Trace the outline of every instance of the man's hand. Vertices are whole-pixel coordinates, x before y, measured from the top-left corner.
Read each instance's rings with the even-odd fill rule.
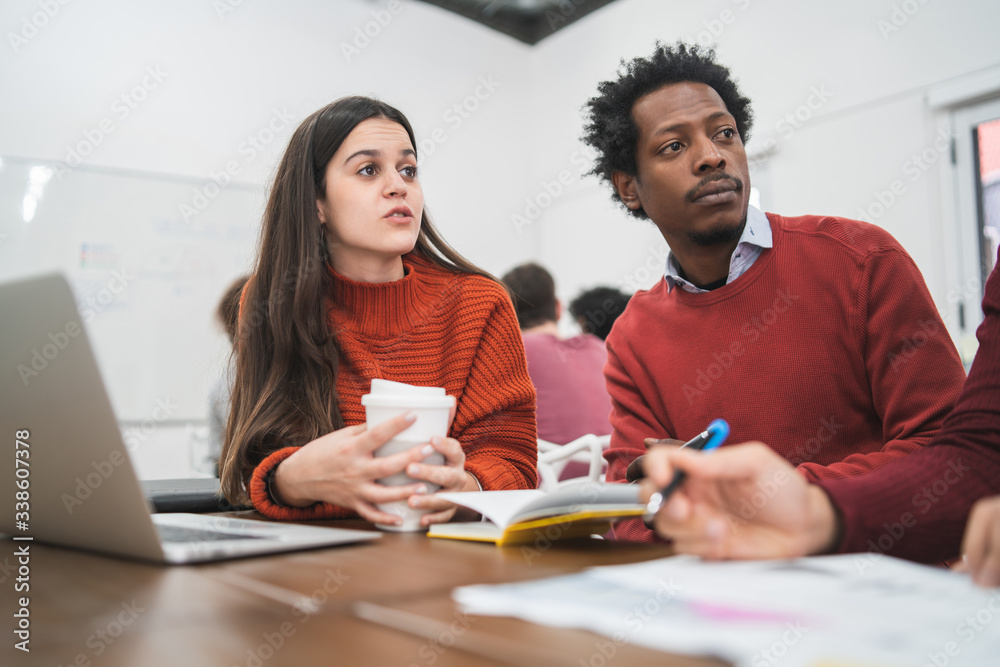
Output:
[[[981,586],[990,587],[1000,586],[1000,495],[979,500],[972,509],[963,538],[962,551],[966,560],[965,564],[975,582]]]
[[[726,447],[707,455],[674,447],[652,447],[645,457],[646,480],[643,484],[644,498],[668,484],[677,468],[687,472],[687,479],[655,516],[655,529],[661,536],[672,539],[675,550],[714,559],[785,558],[826,552],[833,548],[837,532],[837,517],[831,502],[822,489],[807,482],[786,460],[761,442]]]

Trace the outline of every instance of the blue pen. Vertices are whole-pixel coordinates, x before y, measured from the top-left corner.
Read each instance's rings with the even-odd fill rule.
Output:
[[[705,452],[709,452],[722,444],[729,435],[730,428],[727,422],[721,419],[716,419],[709,425],[707,429],[683,445],[682,448],[691,448]],[[677,470],[669,483],[662,489],[651,496],[643,516],[643,520],[647,526],[652,527],[653,518],[661,507],[684,481],[687,475],[683,470]]]

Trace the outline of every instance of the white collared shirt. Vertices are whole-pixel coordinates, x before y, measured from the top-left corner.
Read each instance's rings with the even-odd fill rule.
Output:
[[[748,206],[746,225],[731,258],[729,274],[727,278],[726,284],[733,282],[745,273],[753,265],[765,248],[773,247],[772,234],[769,221],[762,211],[753,206]],[[693,293],[705,293],[709,291],[699,288],[681,276],[672,252],[667,257],[665,276],[668,292],[678,285],[686,291]]]

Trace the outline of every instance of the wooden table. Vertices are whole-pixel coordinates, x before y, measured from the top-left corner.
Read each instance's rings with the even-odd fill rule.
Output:
[[[386,534],[377,541],[325,549],[192,566],[157,566],[34,543],[31,564],[31,653],[14,650],[10,623],[16,606],[12,573],[0,583],[0,628],[4,628],[0,665],[160,667],[217,666],[382,665],[406,667],[581,665],[719,665],[713,661],[676,657],[628,645],[616,646],[589,632],[549,628],[507,618],[464,616],[450,599],[451,588],[466,584],[512,582],[575,572],[590,566],[638,562],[670,554],[664,547],[589,540],[557,543],[546,549],[497,548],[491,544],[432,539],[422,534]],[[361,521],[340,521],[327,524],[351,528],[370,528]],[[0,561],[14,550],[14,542],[6,541]],[[230,515],[259,519],[253,512]]]

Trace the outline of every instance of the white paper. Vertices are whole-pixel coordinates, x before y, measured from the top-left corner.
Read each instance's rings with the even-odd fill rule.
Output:
[[[692,557],[677,557],[624,566],[596,568],[577,574],[525,583],[457,588],[452,595],[466,613],[513,616],[541,624],[587,629],[611,639],[595,642],[595,654],[628,643],[669,652],[719,656],[743,667],[846,665],[900,667],[1000,666],[1000,589],[977,589],[965,575],[874,554],[851,554],[793,560],[709,563]]]
[[[632,509],[641,505],[639,501],[640,488],[636,485],[593,483],[582,483],[560,487],[548,493],[538,490],[511,490],[470,492],[438,493],[439,497],[475,510],[501,528],[506,528],[513,522],[583,510],[587,508],[597,508],[609,510]]]
[[[539,490],[505,490],[497,491],[438,493],[439,497],[472,509],[485,517],[501,528],[505,528],[521,508],[536,498],[542,497],[546,494]]]

